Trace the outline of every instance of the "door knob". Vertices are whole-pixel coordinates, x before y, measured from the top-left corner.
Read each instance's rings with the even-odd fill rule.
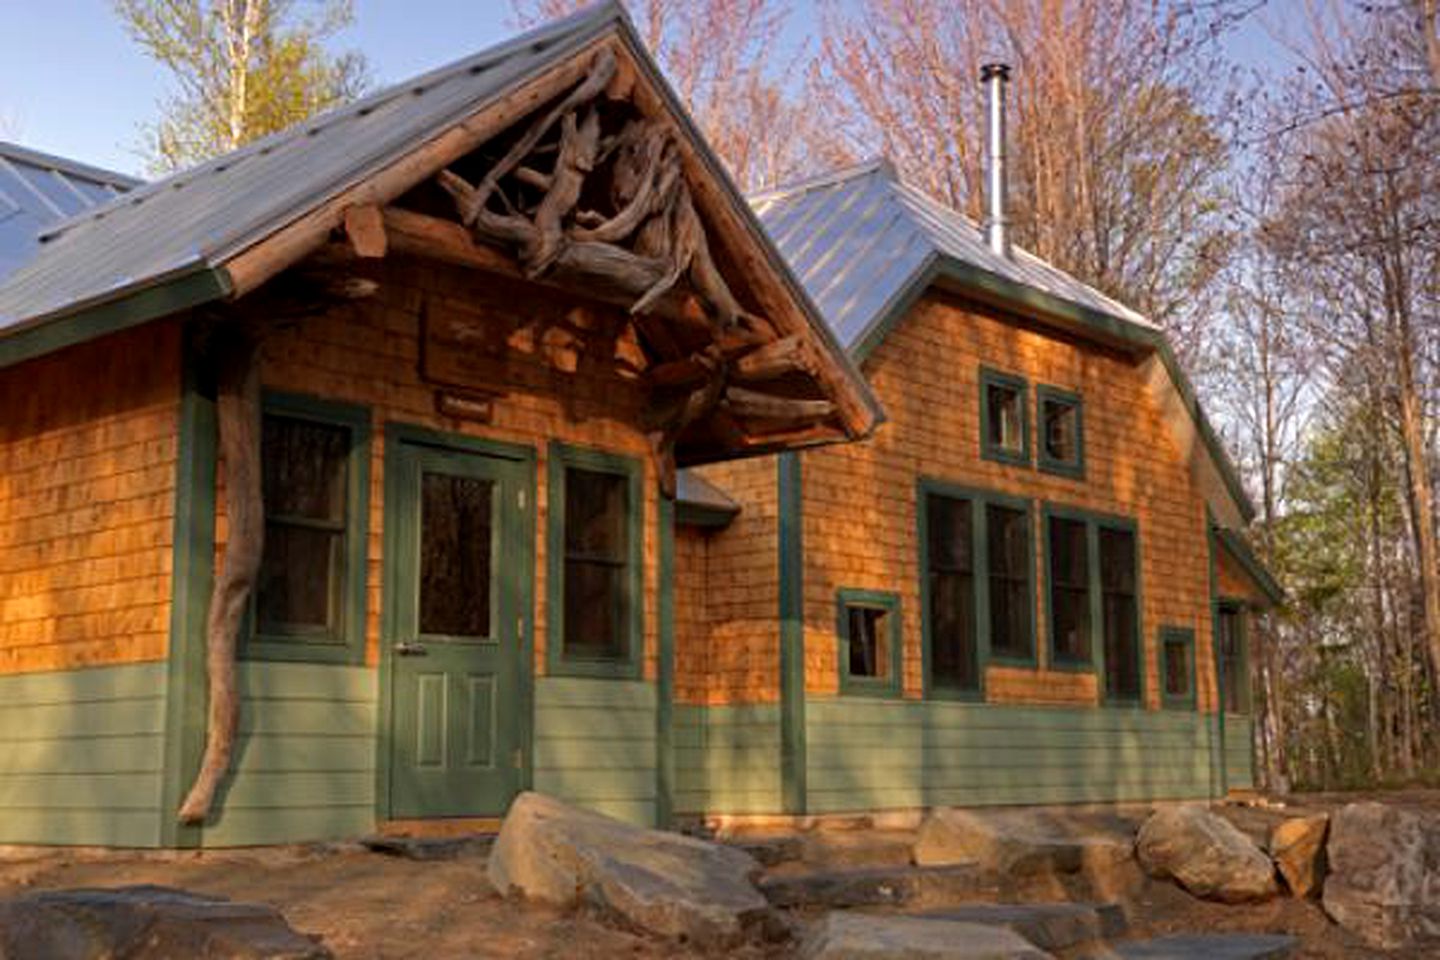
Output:
[[[393,645],[395,652],[400,656],[426,656],[427,650],[424,644],[417,642],[399,642]]]

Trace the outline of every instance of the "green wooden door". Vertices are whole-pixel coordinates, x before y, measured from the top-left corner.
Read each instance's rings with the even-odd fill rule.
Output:
[[[499,815],[505,811],[521,783],[521,669],[522,599],[532,573],[523,539],[524,471],[519,462],[480,454],[399,443],[387,503],[390,590],[394,605],[384,649],[390,672],[390,816],[396,818]]]

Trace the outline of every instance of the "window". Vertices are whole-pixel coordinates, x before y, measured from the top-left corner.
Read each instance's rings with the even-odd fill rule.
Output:
[[[1142,699],[1143,665],[1141,644],[1138,535],[1136,525],[1130,520],[1065,509],[1047,508],[1047,540],[1052,666],[1059,668],[1100,668],[1104,680],[1104,695],[1112,700],[1137,703]]]
[[[1137,702],[1141,699],[1141,675],[1136,540],[1133,530],[1102,526],[1099,530],[1100,576],[1102,596],[1102,630],[1106,679],[1105,692],[1110,699]]]
[[[551,667],[557,673],[612,676],[639,676],[641,658],[642,501],[639,463],[627,458],[552,443],[549,500],[549,547]]]
[[[1159,642],[1161,661],[1162,699],[1164,706],[1172,708],[1193,709],[1195,705],[1194,631],[1188,628],[1165,626],[1160,629]]]
[[[1038,458],[1039,467],[1046,472],[1078,479],[1084,478],[1083,407],[1079,395],[1048,386],[1037,386],[1039,443]]]
[[[1220,605],[1217,612],[1217,642],[1221,688],[1224,711],[1234,713],[1248,713],[1249,696],[1243,616],[1243,608],[1238,604],[1226,602]]]
[[[1030,460],[1028,407],[1027,403],[1028,385],[1023,378],[982,367],[980,377],[980,402],[982,445],[982,456],[990,460],[1019,465],[1029,465]]]
[[[494,554],[498,529],[496,485],[491,479],[425,472],[421,479],[421,512],[419,602],[419,634],[433,636],[489,638],[499,635],[492,613],[495,607]]]
[[[1048,527],[1052,658],[1054,665],[1088,665],[1092,661],[1090,634],[1091,629],[1089,560],[1087,527],[1084,522],[1062,517],[1050,517]]]
[[[979,685],[973,521],[973,505],[970,499],[921,491],[925,552],[925,627],[928,644],[929,687],[945,690],[974,691]]]
[[[273,395],[266,398],[261,427],[261,465],[265,518],[265,545],[251,608],[244,653],[249,658],[357,662],[363,659],[369,413],[365,410],[298,397]]]
[[[1034,663],[1033,620],[1034,595],[1032,589],[1033,561],[1031,549],[1030,517],[1029,510],[988,502],[985,508],[987,552],[990,654],[992,658],[1029,663]]]
[[[901,689],[900,667],[901,626],[898,596],[888,593],[842,589],[837,597],[840,680],[841,694],[898,696]]]

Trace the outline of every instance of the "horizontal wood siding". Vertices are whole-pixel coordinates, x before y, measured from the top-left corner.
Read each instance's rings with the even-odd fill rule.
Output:
[[[1253,762],[1253,728],[1250,716],[1227,713],[1225,719],[1225,729],[1224,742],[1227,786],[1231,788],[1249,788],[1255,785]]]
[[[765,814],[781,813],[780,752],[780,712],[777,704],[752,705],[676,705],[674,738],[676,791],[675,808],[678,813],[702,813],[711,812]]]
[[[161,662],[0,677],[0,843],[22,843],[148,847],[159,846],[163,754],[165,667]]]
[[[536,679],[534,747],[535,752],[534,789],[636,824],[654,825],[657,778],[656,759],[656,690],[652,682],[582,678],[544,677]]]
[[[230,846],[307,841],[359,836],[375,828],[376,671],[361,667],[321,664],[250,662],[241,667],[242,713],[234,776],[227,783],[217,819],[202,832],[205,846]]]
[[[1137,801],[1206,797],[1210,791],[1208,718],[1198,713],[1096,708],[1027,707],[961,703],[812,698],[807,701],[808,808],[815,813],[929,806]]]

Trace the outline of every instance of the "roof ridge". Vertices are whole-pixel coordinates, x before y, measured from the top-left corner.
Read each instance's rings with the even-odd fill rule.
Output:
[[[475,73],[494,66],[526,47],[541,49],[570,35],[582,26],[618,17],[628,19],[620,0],[599,0],[557,20],[549,21],[490,47],[382,88],[354,101],[333,107],[221,154],[141,185],[121,197],[51,224],[37,235],[42,242],[54,240],[80,224],[101,219],[123,204],[138,205],[166,189],[180,189],[206,175],[224,171],[295,137],[300,130],[307,134],[318,133],[334,123],[350,117],[367,115],[407,94],[416,94],[463,73]]]
[[[144,184],[144,180],[129,175],[21,145],[12,141],[0,140],[0,157],[23,162],[29,165],[54,169],[69,175],[128,190]]]
[[[880,173],[890,180],[899,181],[898,172],[890,159],[882,154],[845,166],[832,169],[822,173],[781,184],[750,194],[746,199],[753,205],[783,199],[812,190],[834,185],[875,173]]]

